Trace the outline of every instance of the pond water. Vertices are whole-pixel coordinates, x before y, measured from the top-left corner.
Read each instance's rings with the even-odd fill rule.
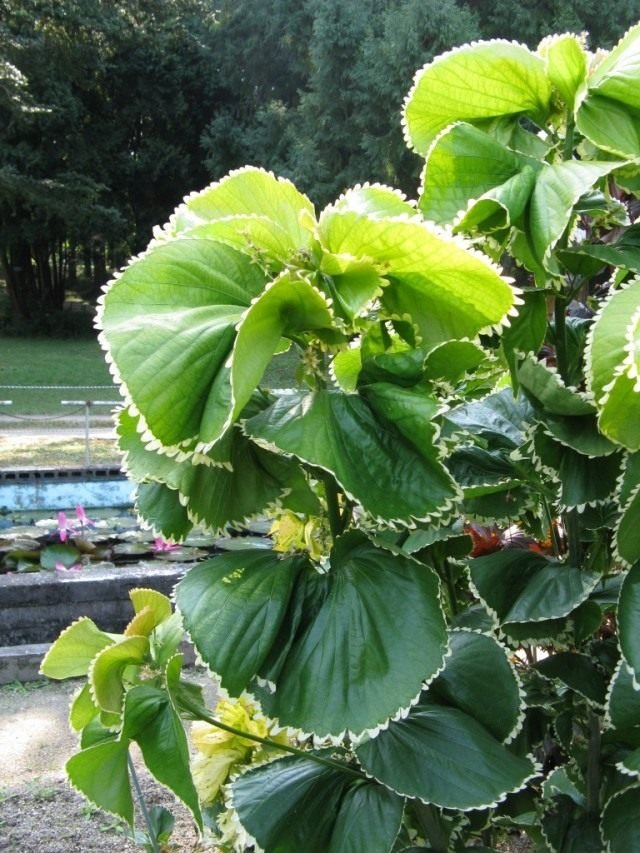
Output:
[[[63,573],[89,570],[93,568],[109,568],[152,560],[183,563],[196,562],[216,553],[248,547],[271,547],[271,540],[266,536],[271,525],[268,519],[255,520],[246,529],[228,531],[227,535],[217,536],[196,527],[179,546],[169,543],[141,525],[131,508],[112,508],[89,509],[85,516],[83,510],[67,509],[54,513],[47,511],[11,512],[0,515],[0,573],[47,571]]]

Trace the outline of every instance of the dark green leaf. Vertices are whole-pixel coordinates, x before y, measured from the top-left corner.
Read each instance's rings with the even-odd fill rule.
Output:
[[[169,788],[189,809],[198,825],[202,825],[197,793],[191,775],[189,764],[189,748],[183,725],[167,691],[146,685],[136,685],[126,693],[122,736],[138,743],[147,767],[158,781]]]
[[[556,562],[529,551],[521,550],[504,550],[491,555],[474,559],[470,564],[470,577],[483,603],[496,614],[501,623],[533,622],[560,618],[567,615],[588,597],[600,579],[599,575]]]
[[[301,557],[280,558],[277,554],[255,550],[244,550],[217,557],[194,567],[176,587],[176,603],[183,617],[185,627],[202,658],[212,670],[220,675],[222,687],[235,696],[239,696],[259,670],[271,647],[289,603],[296,577],[306,563]]]
[[[622,585],[618,607],[619,642],[624,658],[633,671],[635,680],[640,683],[640,561],[629,571]]]
[[[457,709],[428,704],[414,706],[405,719],[392,723],[375,738],[356,748],[358,759],[367,772],[399,793],[447,808],[467,810],[486,807],[497,802],[508,792],[520,789],[535,771],[531,761],[515,756],[496,740],[472,717]]]
[[[547,329],[547,314],[546,293],[528,291],[523,294],[524,304],[519,306],[517,316],[511,319],[510,326],[505,329],[502,336],[502,347],[506,357],[514,384],[514,390],[517,390],[517,353],[538,352],[544,340]]]
[[[402,798],[378,784],[302,758],[288,757],[248,771],[233,783],[233,803],[241,823],[266,853],[362,853],[388,853],[400,829],[403,807]]]
[[[602,818],[602,835],[608,846],[607,850],[611,853],[635,853],[639,848],[638,840],[640,836],[640,785],[635,785],[616,794],[610,798],[604,808]]]
[[[636,727],[640,727],[640,691],[634,687],[633,678],[624,661],[621,660],[612,681],[607,700],[607,713],[608,719],[614,728],[623,731]]]
[[[274,444],[283,452],[293,454],[303,461],[330,471],[347,493],[363,505],[366,510],[378,518],[389,520],[427,519],[431,516],[441,514],[457,496],[455,484],[438,458],[437,450],[427,446],[421,454],[404,438],[396,427],[381,422],[364,400],[357,396],[334,392],[321,391],[311,396],[298,394],[281,398],[271,408],[247,421],[245,427],[248,434],[257,440]]]
[[[550,849],[555,853],[602,853],[602,842],[600,836],[598,815],[586,813],[579,807],[566,795],[561,795],[554,798],[551,805],[542,819],[542,827],[544,836]]]
[[[375,547],[362,534],[354,532],[337,539],[330,557],[331,570],[323,581],[326,597],[315,605],[312,618],[298,632],[275,680],[275,693],[262,693],[261,700],[268,714],[279,719],[280,723],[320,734],[340,735],[346,729],[356,734],[382,725],[402,708],[407,708],[419,693],[422,683],[430,679],[441,668],[447,643],[444,619],[438,599],[438,581],[432,570],[408,557]],[[404,615],[400,624],[397,615],[400,611]]]
[[[537,670],[547,678],[558,680],[600,707],[604,705],[606,690],[606,682],[602,673],[591,659],[585,655],[571,652],[561,652],[550,655],[536,665]]]
[[[130,787],[127,759],[128,755],[128,741],[117,740],[100,743],[90,747],[73,756],[66,764],[66,769],[70,783],[91,802],[100,808],[116,815],[133,825],[133,804]]]
[[[433,701],[460,709],[483,725],[496,739],[502,742],[512,738],[521,724],[520,715],[523,709],[516,674],[507,657],[505,649],[492,637],[469,631],[449,631],[451,653],[444,670],[429,687],[427,694]],[[491,702],[486,702],[486,686],[491,683]]]
[[[137,508],[139,513],[152,528],[168,540],[178,541],[183,539],[194,526],[188,517],[187,509],[180,502],[178,492],[161,483],[143,483],[138,487]]]

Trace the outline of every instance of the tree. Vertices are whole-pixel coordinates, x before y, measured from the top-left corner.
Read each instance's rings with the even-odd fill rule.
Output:
[[[70,0],[56,4],[35,0],[26,4],[3,0],[0,52],[5,69],[16,68],[19,77],[4,72],[0,143],[1,256],[4,274],[15,313],[27,321],[63,308],[66,285],[73,281],[77,255],[81,255],[95,290],[106,281],[108,266],[118,265],[130,251],[139,251],[148,240],[153,223],[166,216],[189,188],[205,183],[206,177],[199,139],[209,115],[208,101],[214,64],[209,42],[217,24],[208,4],[197,0],[167,0],[161,3],[134,2],[117,6],[100,0]]]
[[[525,43],[534,48],[550,32],[588,32],[591,45],[601,48],[610,48],[637,19],[638,7],[634,0],[613,0],[605,7],[597,0],[530,0],[523,2],[516,0],[502,0],[498,3],[474,0],[463,4],[478,14],[483,37],[514,39]]]

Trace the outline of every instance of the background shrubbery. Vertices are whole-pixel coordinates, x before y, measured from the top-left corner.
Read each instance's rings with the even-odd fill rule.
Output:
[[[102,0],[0,0],[0,275],[5,279],[10,306],[2,314],[2,332],[78,333],[84,320],[59,314],[68,291],[80,287],[91,302],[111,271],[147,244],[153,224],[164,220],[185,193],[248,162],[289,177],[320,206],[357,181],[379,180],[413,193],[421,163],[404,145],[399,119],[401,103],[417,67],[452,46],[485,37],[515,38],[534,46],[546,32],[589,30],[592,43],[608,48],[638,16],[635,2],[612,0],[605,15],[593,0],[535,3],[407,0],[222,0],[215,8],[204,0],[133,0],[118,5]]]

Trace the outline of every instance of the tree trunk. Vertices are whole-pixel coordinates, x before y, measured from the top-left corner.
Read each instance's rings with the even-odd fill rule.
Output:
[[[11,249],[3,248],[0,252],[2,267],[7,287],[7,291],[14,315],[25,321],[30,321],[38,304],[37,291],[31,254],[31,249],[28,243],[23,242]]]

